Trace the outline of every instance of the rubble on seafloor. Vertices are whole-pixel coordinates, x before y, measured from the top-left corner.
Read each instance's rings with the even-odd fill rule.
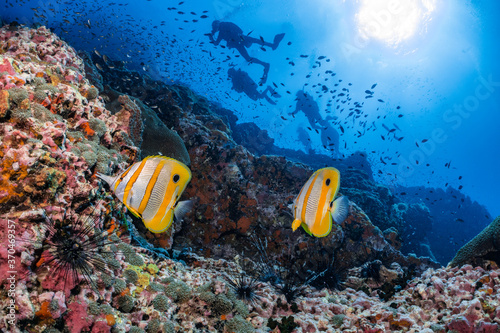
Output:
[[[156,93],[162,104],[161,112],[152,112],[150,107],[99,83],[90,83],[85,71],[91,64],[84,62],[73,49],[44,27],[36,29],[6,26],[0,29],[0,204],[2,245],[7,240],[9,225],[15,225],[14,268],[16,272],[15,295],[9,295],[7,247],[0,248],[1,300],[0,329],[5,332],[379,332],[399,331],[430,332],[497,332],[500,328],[500,269],[492,263],[482,267],[467,266],[442,268],[430,259],[402,255],[398,250],[397,231],[388,229],[383,232],[373,225],[368,215],[352,199],[348,219],[324,239],[315,239],[290,229],[291,218],[287,207],[313,170],[278,156],[255,156],[232,140],[230,129],[220,116],[210,112],[210,106],[183,87],[158,87]],[[147,125],[136,123],[143,116],[164,121],[165,127],[176,129],[164,135],[168,151],[190,161],[194,177],[184,195],[196,201],[195,209],[166,233],[154,235],[142,229],[120,203],[101,189],[95,173],[115,174],[138,159],[143,151],[159,149],[149,140],[157,140],[160,134],[149,135]],[[42,210],[55,212],[51,218],[63,219],[62,210],[67,209],[85,219],[90,217],[96,230],[105,230],[114,241],[103,256],[107,269],[93,272],[97,290],[83,282],[75,286],[51,275],[52,266],[40,269],[40,251],[44,243]],[[239,299],[224,276],[239,277],[244,267],[237,255],[247,255],[258,261],[263,249],[270,259],[265,265],[281,264],[286,273],[274,281],[260,282],[252,286],[257,297],[248,302]],[[174,245],[193,249],[176,260],[140,247],[130,235],[137,231],[156,246],[170,249]],[[314,288],[305,284],[308,272],[325,273],[315,276],[314,282],[323,281]],[[329,283],[324,275],[338,275],[337,288],[321,288]],[[250,235],[267,238],[267,248],[256,246]],[[10,300],[14,300],[15,323],[8,322]],[[287,301],[285,283],[297,293]],[[284,280],[299,274],[303,279]],[[186,147],[180,145],[178,137],[182,138]]]

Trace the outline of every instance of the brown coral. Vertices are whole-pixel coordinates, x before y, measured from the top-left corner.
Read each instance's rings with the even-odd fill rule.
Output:
[[[500,263],[500,216],[499,216],[481,232],[474,238],[462,247],[448,265],[452,267],[466,264],[479,265],[483,259],[489,259],[494,260]]]

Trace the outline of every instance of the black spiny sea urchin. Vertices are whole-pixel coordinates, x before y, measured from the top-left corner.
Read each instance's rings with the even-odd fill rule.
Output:
[[[41,241],[42,251],[40,258],[36,264],[37,272],[45,268],[50,277],[59,281],[64,281],[64,291],[68,283],[74,287],[78,285],[83,281],[99,294],[96,282],[93,278],[96,272],[104,273],[108,270],[103,255],[112,251],[106,250],[106,246],[117,243],[109,238],[111,232],[99,230],[96,226],[97,218],[92,214],[86,219],[75,218],[74,216],[67,216],[65,212],[61,221],[53,220],[44,214],[45,220],[44,226],[45,234],[45,239]]]
[[[235,295],[239,299],[252,304],[260,299],[260,297],[257,293],[259,289],[259,282],[255,278],[247,276],[242,272],[240,275],[235,278],[225,275],[224,274],[224,278]]]
[[[372,278],[377,283],[381,281],[381,276],[380,271],[382,266],[382,262],[379,260],[375,260],[364,264],[362,267],[361,272],[361,277],[365,278],[366,279]]]

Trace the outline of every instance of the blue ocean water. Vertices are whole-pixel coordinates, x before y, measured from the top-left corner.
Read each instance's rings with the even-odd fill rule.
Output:
[[[486,207],[492,216],[500,215],[498,166],[500,161],[499,106],[500,100],[500,69],[497,58],[500,50],[496,41],[500,26],[497,17],[500,7],[497,1],[401,0],[392,2],[369,0],[258,1],[244,2],[231,0],[195,1],[47,1],[5,1],[0,5],[2,20],[28,24],[39,23],[47,26],[75,47],[126,62],[128,67],[143,71],[155,78],[188,86],[198,93],[236,113],[240,122],[253,122],[270,134],[277,146],[315,152],[337,157],[347,156],[357,151],[365,151],[378,181],[397,191],[399,186],[422,186],[458,190]],[[210,43],[225,32],[229,33],[241,28],[240,40],[222,39],[218,45]],[[229,28],[217,28],[213,21],[235,24]],[[248,52],[251,61],[245,60],[242,52]]]

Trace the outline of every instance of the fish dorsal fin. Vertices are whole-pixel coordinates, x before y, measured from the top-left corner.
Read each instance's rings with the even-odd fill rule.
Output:
[[[334,221],[339,224],[343,223],[349,214],[349,201],[346,196],[344,196],[337,198],[333,203],[333,205],[331,209],[331,215]]]

